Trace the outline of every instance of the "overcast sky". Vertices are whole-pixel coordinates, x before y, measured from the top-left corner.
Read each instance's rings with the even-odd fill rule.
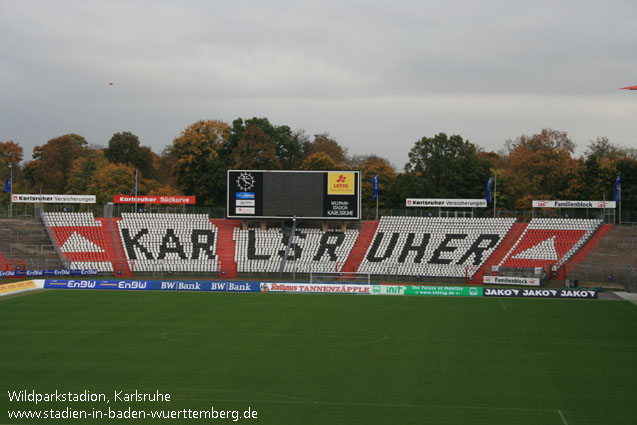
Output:
[[[106,145],[114,132],[131,131],[158,154],[188,125],[200,119],[217,119],[229,122],[236,118],[267,117],[272,123],[313,134],[327,132],[352,154],[378,154],[402,169],[416,140],[442,132],[458,134],[486,150],[500,150],[506,140],[548,128],[567,131],[581,154],[591,139],[603,136],[620,145],[637,147],[637,92],[617,89],[637,83],[637,1],[603,1],[432,1],[418,0],[364,1],[234,0],[224,1],[94,0],[64,1],[0,0],[0,141],[14,140],[24,148],[27,161],[35,147],[54,137],[73,132],[83,135],[91,144]]]

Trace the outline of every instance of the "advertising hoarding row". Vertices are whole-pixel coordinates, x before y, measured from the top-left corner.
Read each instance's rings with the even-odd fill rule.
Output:
[[[157,281],[135,280],[46,280],[44,284],[44,288],[53,289],[92,289],[115,290],[153,290],[176,291],[228,292],[261,292],[261,286],[259,282],[245,281]]]
[[[361,295],[439,296],[497,297],[512,298],[554,298],[577,299],[598,299],[598,293],[593,290],[578,289],[498,288],[410,285],[378,285],[334,284],[330,283],[318,284],[303,282],[266,282],[244,281],[155,281],[115,280],[45,280],[37,286],[49,289],[112,290],[148,290],[209,292],[270,293],[356,294]],[[7,294],[18,290],[37,288],[31,280],[29,285],[21,282],[0,286],[0,294],[4,288]]]
[[[79,195],[57,194],[13,194],[11,199],[13,203],[43,203],[80,204],[96,204],[96,195]],[[193,205],[196,203],[196,196],[140,196],[114,195],[113,202],[117,204],[168,204]]]

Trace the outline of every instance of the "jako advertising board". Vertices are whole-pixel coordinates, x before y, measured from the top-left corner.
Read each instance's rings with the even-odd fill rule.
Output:
[[[579,299],[597,299],[599,294],[595,291],[587,290],[548,289],[518,289],[508,288],[504,289],[496,288],[484,288],[484,297],[491,297],[524,298],[556,298]]]

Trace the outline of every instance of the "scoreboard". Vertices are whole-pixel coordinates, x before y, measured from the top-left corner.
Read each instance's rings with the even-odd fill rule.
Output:
[[[227,170],[227,219],[243,219],[256,218],[260,219],[299,218],[325,220],[360,220],[361,208],[361,184],[359,171],[295,171]]]

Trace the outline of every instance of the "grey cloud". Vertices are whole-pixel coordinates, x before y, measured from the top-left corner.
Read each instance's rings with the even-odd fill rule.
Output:
[[[569,132],[580,146],[600,135],[622,144],[634,143],[635,98],[628,93],[617,93],[616,88],[637,83],[635,45],[637,38],[637,4],[628,1],[586,2],[560,1],[396,1],[389,2],[349,1],[302,2],[292,1],[184,1],[29,1],[0,3],[0,90],[0,140],[14,139],[30,154],[32,147],[65,132],[76,131],[95,143],[105,144],[113,133],[129,129],[158,152],[188,124],[200,118],[218,118],[230,121],[235,117],[266,116],[274,122],[313,132],[330,132],[353,153],[380,153],[401,167],[415,139],[441,131],[458,133],[488,149],[500,149],[504,140],[552,126]]]

